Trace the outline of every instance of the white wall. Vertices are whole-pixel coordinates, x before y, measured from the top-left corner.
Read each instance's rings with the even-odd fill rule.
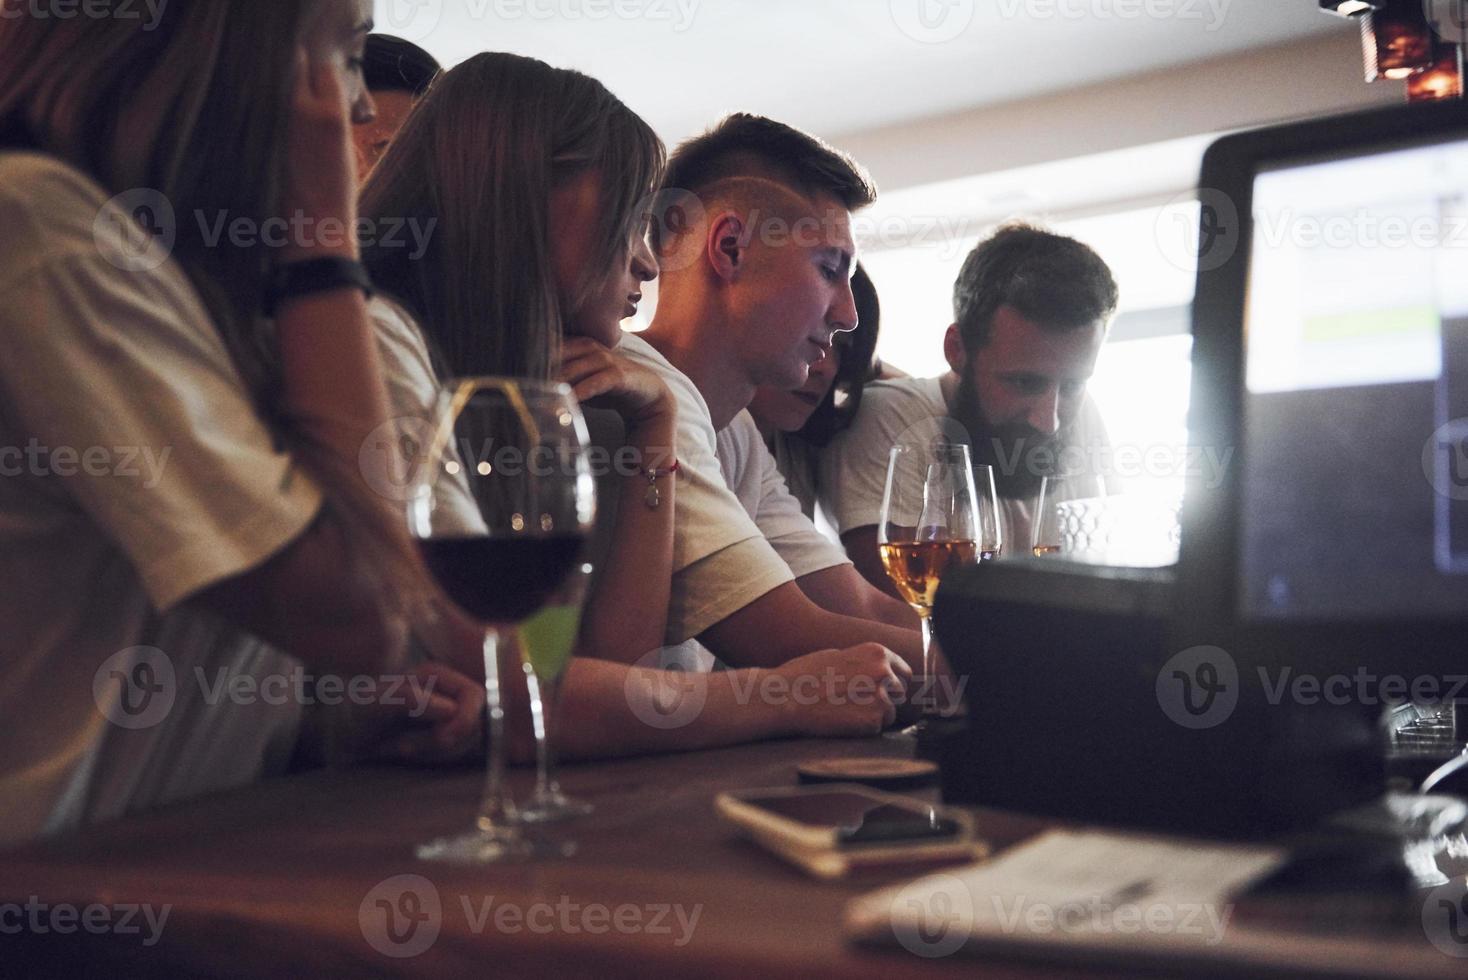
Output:
[[[1359,34],[1345,29],[1333,34],[1032,99],[832,136],[831,141],[864,163],[885,191],[1277,121],[1401,102],[1404,98],[1402,82],[1364,83]]]

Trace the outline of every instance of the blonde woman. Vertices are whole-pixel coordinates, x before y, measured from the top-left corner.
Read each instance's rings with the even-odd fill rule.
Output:
[[[566,379],[581,399],[616,407],[627,421],[627,442],[644,461],[677,458],[675,404],[664,382],[618,353],[621,321],[633,313],[643,284],[657,274],[645,237],[644,217],[663,170],[663,147],[650,128],[600,83],[582,74],[509,54],[481,54],[443,74],[416,108],[364,188],[362,214],[371,221],[414,221],[437,229],[422,254],[384,242],[367,250],[366,261],[383,295],[373,302],[397,412],[413,416],[429,412],[442,377],[485,374]],[[675,475],[634,472],[619,477],[621,499],[603,571],[588,602],[581,646],[566,675],[562,752],[585,756],[696,748],[779,735],[874,733],[891,720],[910,671],[896,656],[877,644],[811,654],[773,670],[691,675],[625,664],[653,662],[664,639],[675,541],[673,515],[687,489]],[[841,688],[836,696],[810,705],[756,695],[765,674],[779,674],[784,684],[812,675],[826,675]],[[650,478],[661,490],[657,508],[643,505]]]
[[[237,785],[281,769],[294,744],[301,703],[237,694],[310,671],[376,676],[394,666],[399,645],[388,597],[418,588],[400,523],[364,485],[355,462],[364,438],[389,415],[355,259],[351,122],[371,115],[358,64],[371,10],[366,0],[194,0],[142,16],[48,18],[5,0],[0,35],[0,426],[0,616],[0,729],[0,843],[65,831],[163,802]],[[472,729],[474,703],[461,675],[445,672],[427,709],[449,741]],[[290,218],[298,230],[272,244],[263,232]],[[230,226],[257,232],[251,242],[213,230]]]

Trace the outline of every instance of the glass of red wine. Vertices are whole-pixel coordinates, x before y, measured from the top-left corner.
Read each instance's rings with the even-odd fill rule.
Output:
[[[425,844],[417,850],[420,859],[479,864],[521,859],[547,853],[569,853],[570,847],[527,835],[504,778],[507,755],[506,713],[509,673],[501,671],[500,636],[535,615],[582,564],[582,551],[595,515],[595,485],[587,458],[588,432],[570,387],[557,383],[484,377],[453,380],[446,388],[431,443],[416,474],[409,506],[410,530],[435,581],[459,611],[483,629],[488,755],[485,789],[474,831]],[[542,717],[542,705],[531,703],[532,717]],[[526,694],[535,702],[536,685],[530,685]],[[536,724],[536,737],[543,737],[543,725]]]

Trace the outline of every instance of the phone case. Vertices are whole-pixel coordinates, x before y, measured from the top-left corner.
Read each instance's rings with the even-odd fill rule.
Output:
[[[904,843],[841,844],[833,829],[807,826],[747,801],[744,797],[784,797],[836,793],[853,793],[880,803],[917,808],[928,806],[911,798],[873,790],[856,784],[832,784],[819,786],[718,794],[715,803],[720,816],[742,830],[757,844],[814,876],[827,879],[843,877],[864,869],[976,861],[988,856],[989,845],[975,836],[971,816],[960,811],[940,808],[943,817],[956,821],[960,828],[957,836],[939,840],[916,840]]]

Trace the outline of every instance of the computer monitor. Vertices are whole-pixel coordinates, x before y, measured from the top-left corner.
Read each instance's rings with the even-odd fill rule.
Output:
[[[1200,185],[1200,266],[1194,312],[1193,442],[1231,454],[1222,478],[1190,485],[1181,552],[1179,642],[1215,643],[1254,662],[1361,678],[1374,698],[1373,678],[1468,674],[1468,308],[1468,108],[1450,103],[1408,106],[1263,130],[1221,139],[1206,154]]]
[[[1078,819],[1245,837],[1308,825],[1379,796],[1386,786],[1380,720],[1391,698],[1451,695],[1468,668],[1468,573],[1464,563],[1467,432],[1456,419],[1468,416],[1468,220],[1468,105],[1403,107],[1281,126],[1223,138],[1206,153],[1200,184],[1200,255],[1194,314],[1192,441],[1230,464],[1193,480],[1185,501],[1179,562],[1175,569],[1145,572],[1017,560],[948,577],[939,593],[934,623],[948,659],[968,686],[969,728],[938,748],[949,798]]]

